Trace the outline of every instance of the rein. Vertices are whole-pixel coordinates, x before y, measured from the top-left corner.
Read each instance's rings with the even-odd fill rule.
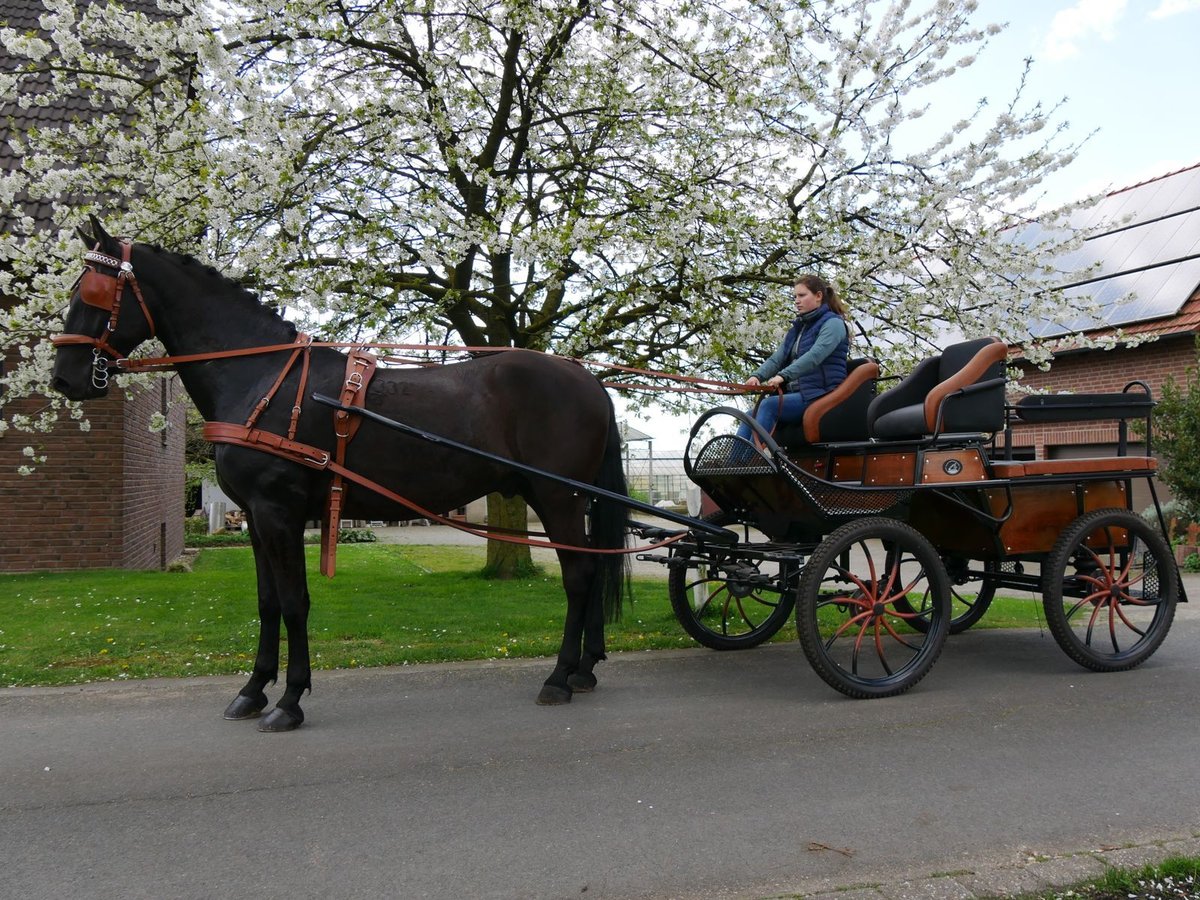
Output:
[[[169,370],[184,364],[284,352],[291,353],[269,391],[260,399],[244,424],[206,422],[203,431],[205,439],[266,452],[312,469],[331,472],[333,479],[322,527],[321,572],[333,577],[337,537],[345,481],[355,483],[400,505],[422,517],[483,538],[550,549],[603,554],[629,554],[667,546],[687,536],[683,533],[638,547],[608,549],[573,546],[490,529],[485,525],[457,522],[426,509],[381,484],[344,466],[346,448],[363,420],[344,411],[335,412],[334,429],[337,442],[333,452],[295,441],[305,393],[312,348],[350,349],[341,397],[344,406],[364,406],[366,389],[379,360],[366,349],[479,354],[502,352],[539,352],[522,348],[387,343],[319,342],[301,332],[293,342],[173,356],[130,358],[108,342],[115,333],[126,288],[130,288],[142,311],[152,338],[157,331],[139,286],[130,260],[132,241],[121,240],[122,259],[101,253],[98,245],[84,255],[85,267],[75,285],[84,304],[109,312],[109,320],[99,337],[75,333],[52,335],[54,346],[87,345],[93,347],[93,387],[102,390],[109,385],[111,357],[113,368],[130,373]],[[684,383],[680,388],[606,381],[601,384],[614,389],[727,394],[764,393],[770,391],[730,382],[565,357],[577,364]],[[257,421],[298,361],[302,362],[299,384],[286,436],[256,428]],[[385,361],[433,365],[415,360],[385,359]]]

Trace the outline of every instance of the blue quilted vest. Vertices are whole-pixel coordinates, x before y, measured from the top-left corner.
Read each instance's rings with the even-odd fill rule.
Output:
[[[786,387],[788,392],[799,391],[806,400],[810,401],[829,392],[846,378],[849,343],[848,334],[843,327],[843,336],[834,349],[818,368],[788,383]],[[823,303],[818,309],[805,316],[797,317],[784,339],[784,346],[789,348],[787,365],[809,350],[827,319],[835,318],[844,324],[844,320]]]

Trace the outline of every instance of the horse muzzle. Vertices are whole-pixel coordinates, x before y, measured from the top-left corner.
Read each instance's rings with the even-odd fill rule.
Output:
[[[52,371],[50,386],[54,391],[73,401],[83,401],[99,398],[107,395],[110,378],[115,370],[115,363],[96,348],[80,347],[59,347]]]

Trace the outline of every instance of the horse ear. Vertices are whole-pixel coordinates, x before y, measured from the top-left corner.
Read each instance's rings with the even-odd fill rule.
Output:
[[[93,232],[88,231],[87,226],[81,225],[76,228],[76,234],[83,243],[90,249],[94,247],[98,242]]]
[[[97,216],[93,214],[89,214],[89,219],[91,230],[90,234],[81,227],[78,232],[81,238],[88,242],[90,247],[98,245],[107,250],[115,243],[113,238],[107,233]]]

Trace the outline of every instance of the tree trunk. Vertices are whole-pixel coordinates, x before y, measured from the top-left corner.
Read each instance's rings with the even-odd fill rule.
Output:
[[[535,573],[529,546],[506,541],[488,540],[484,573],[486,577],[504,579],[527,577]],[[524,532],[528,527],[528,508],[523,498],[519,496],[507,498],[497,492],[487,495],[487,521],[490,526]]]

